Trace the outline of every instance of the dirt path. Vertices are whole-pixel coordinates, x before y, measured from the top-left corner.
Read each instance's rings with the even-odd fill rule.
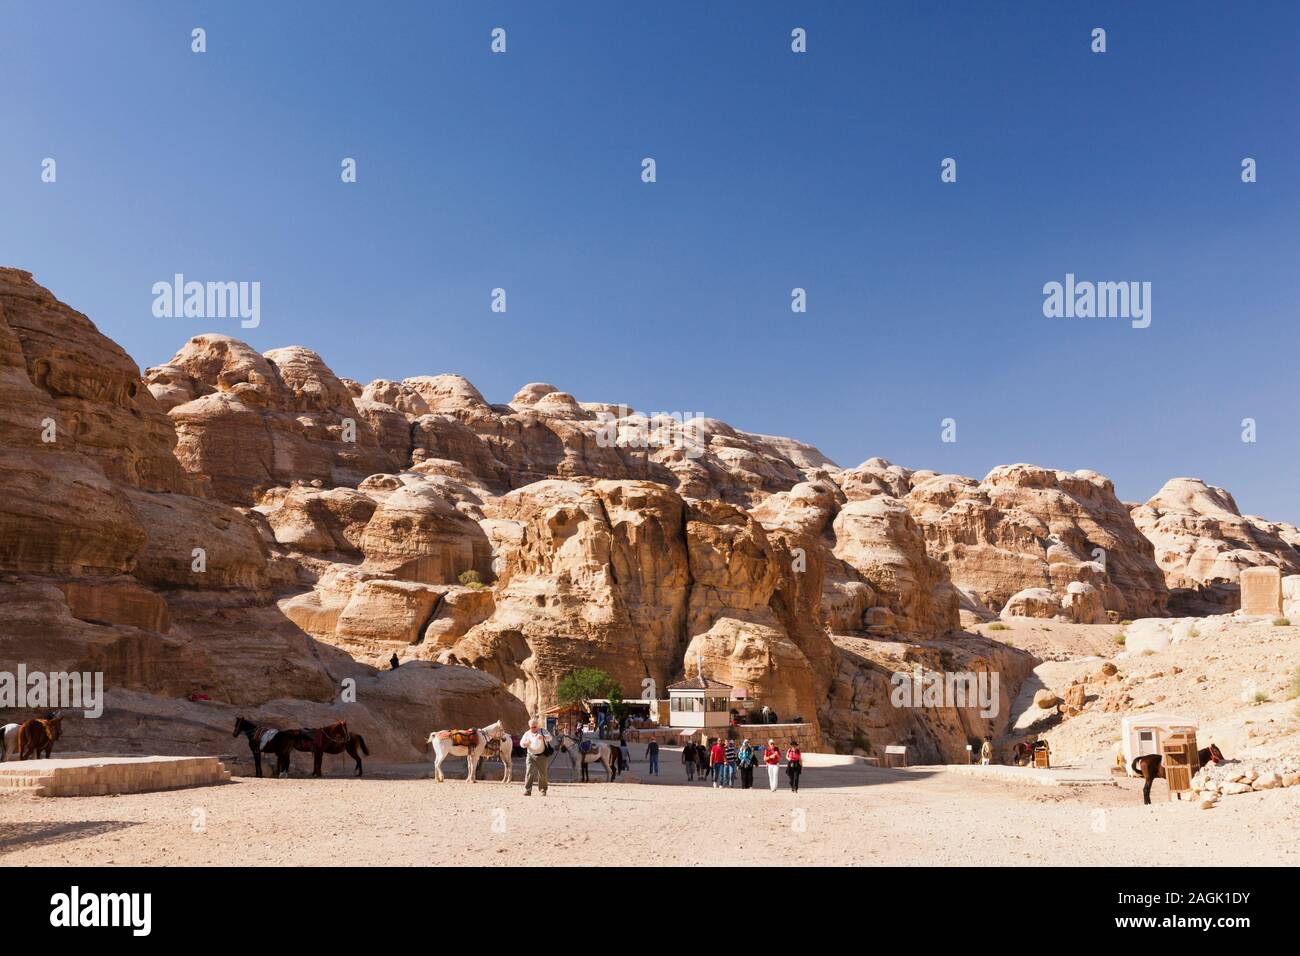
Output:
[[[664,751],[664,777],[650,782],[570,784],[561,768],[548,796],[525,797],[518,783],[448,781],[442,785],[414,776],[426,767],[391,768],[358,781],[341,775],[320,780],[238,778],[225,786],[114,797],[67,799],[0,796],[0,865],[275,865],[391,865],[830,864],[975,865],[995,864],[1170,865],[1300,864],[1300,793],[1293,789],[1233,797],[1209,812],[1164,800],[1163,783],[1156,783],[1156,804],[1143,808],[1135,781],[1118,787],[1046,788],[972,780],[934,768],[889,771],[857,766],[809,768],[800,794],[789,793],[783,773],[779,792],[724,790],[685,782],[675,751]],[[637,759],[633,773],[644,781],[645,764]]]

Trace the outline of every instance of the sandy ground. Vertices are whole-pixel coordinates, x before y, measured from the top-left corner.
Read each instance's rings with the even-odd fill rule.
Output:
[[[374,768],[364,779],[347,778],[337,757],[324,780],[236,778],[225,786],[100,798],[43,798],[0,794],[0,865],[603,865],[872,865],[1076,864],[1081,865],[1300,864],[1300,788],[1234,797],[1209,811],[1165,799],[1163,780],[1155,784],[1154,805],[1144,808],[1136,780],[1110,786],[1047,788],[964,778],[935,767],[885,771],[861,765],[808,768],[799,794],[789,792],[782,772],[779,792],[724,790],[685,781],[677,751],[665,750],[662,778],[646,777],[639,747],[634,747],[633,779],[611,783],[569,784],[567,766],[558,763],[548,797],[522,795],[520,760],[512,786],[499,783],[500,764],[493,765],[492,780],[436,782],[420,777],[426,766]]]

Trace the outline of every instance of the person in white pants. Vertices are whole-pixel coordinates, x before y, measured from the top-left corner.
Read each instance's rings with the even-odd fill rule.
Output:
[[[769,778],[769,787],[772,792],[777,791],[778,781],[778,770],[780,758],[780,751],[773,739],[769,739],[765,751],[764,758]]]

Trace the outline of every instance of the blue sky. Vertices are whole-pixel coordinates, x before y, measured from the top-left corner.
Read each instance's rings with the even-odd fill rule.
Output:
[[[847,466],[877,454],[906,465],[976,475],[1010,461],[1103,471],[1127,500],[1145,500],[1170,476],[1193,475],[1232,490],[1244,511],[1299,522],[1300,434],[1293,384],[1300,282],[1298,79],[1300,7],[1293,3],[677,3],[9,3],[0,48],[0,263],[25,268],[124,346],[143,367],[166,361],[190,335],[219,330],[264,349],[295,343],[315,348],[339,374],[363,380],[459,371],[500,402],[528,381],[549,381],[585,400],[622,401],[644,411],[700,412],[752,430],[800,437]],[[179,271],[193,279],[261,281],[262,325],[243,331],[234,320],[154,318],[150,287]],[[1152,282],[1152,322],[1044,318],[1042,286],[1070,272],[1086,280]],[[790,53],[791,28],[808,30],[808,54]],[[358,159],[358,183],[340,183],[342,157]],[[489,311],[490,289],[507,288],[508,313]],[[807,288],[808,313],[790,312],[790,289]],[[508,53],[491,54],[489,31],[506,28]],[[207,29],[208,53],[190,52],[192,27]],[[940,183],[942,158],[958,160],[957,183]],[[40,182],[42,158],[57,159],[58,183]],[[1257,159],[1259,182],[1241,183],[1240,161]],[[1090,52],[1090,30],[1107,29],[1107,53]],[[658,182],[640,182],[644,156],[656,158]],[[1258,420],[1257,443],[1240,441],[1244,417]],[[945,417],[957,419],[957,443],[939,441]]]

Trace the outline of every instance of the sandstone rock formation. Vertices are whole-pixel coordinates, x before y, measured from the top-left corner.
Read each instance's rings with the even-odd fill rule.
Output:
[[[1243,569],[1260,566],[1278,567],[1283,575],[1300,574],[1300,538],[1293,527],[1241,515],[1231,493],[1193,478],[1175,478],[1167,482],[1156,495],[1132,511],[1133,521],[1155,547],[1155,558],[1164,573],[1171,593],[1171,608],[1180,614],[1223,613],[1239,605],[1238,577]]]
[[[906,500],[925,532],[928,550],[947,565],[954,583],[993,611],[1001,609],[1018,591],[1044,587],[1065,600],[1072,582],[1089,584],[1099,592],[1102,606],[1126,618],[1162,613],[1168,596],[1163,578],[1153,559],[1151,544],[1140,534],[1109,480],[1091,471],[1066,472],[1019,464],[996,468],[980,481],[953,475],[913,476]]]
[[[198,457],[182,468],[174,452],[186,416],[166,415],[203,400],[243,405],[232,393],[309,417],[325,409],[346,409],[346,389],[306,350],[281,350],[255,362],[237,342],[213,348],[204,363],[185,351],[157,400],[130,359],[84,317],[58,302],[25,273],[0,268],[0,641],[1,670],[103,672],[108,699],[105,714],[94,720],[72,714],[64,728],[67,750],[182,753],[236,751],[228,737],[235,713],[300,725],[345,716],[381,759],[418,759],[422,737],[433,727],[505,719],[518,729],[526,717],[522,707],[493,677],[467,668],[423,665],[397,676],[385,674],[304,633],[273,604],[275,539],[244,511],[199,495],[210,487],[239,499],[286,464],[269,455],[255,482],[233,482],[243,463],[237,441],[221,455],[201,428]],[[292,489],[282,496],[294,502],[278,525],[282,539],[307,550],[360,553],[360,532],[376,505],[353,492]],[[326,472],[331,481],[351,476],[340,463],[357,460],[345,450]],[[227,392],[203,392],[200,375],[209,375]],[[342,702],[345,680],[356,686],[355,702]],[[215,463],[213,476],[194,467],[196,461]],[[310,435],[301,423],[284,434]]]
[[[463,376],[443,374],[361,383],[339,378],[315,352],[297,346],[258,352],[227,335],[199,335],[143,377],[120,349],[23,273],[0,269],[0,626],[0,662],[103,669],[112,690],[113,714],[82,733],[102,746],[133,750],[133,726],[182,751],[232,746],[217,737],[235,712],[305,724],[344,713],[387,759],[412,759],[431,726],[505,719],[512,729],[555,701],[557,684],[576,667],[601,667],[635,697],[700,670],[817,727],[830,747],[876,754],[888,743],[908,743],[914,760],[961,758],[966,744],[1005,730],[1012,703],[1036,663],[1029,653],[961,630],[961,623],[1031,615],[1086,624],[1164,614],[1167,575],[1178,589],[1210,586],[1230,567],[1265,563],[1300,572],[1300,531],[1237,515],[1230,498],[1165,491],[1131,514],[1102,475],[1018,465],[997,467],[982,480],[904,468],[879,458],[843,470],[810,446],[692,415],[642,414],[614,403],[584,402],[548,383],[527,383],[506,404],[492,404]],[[999,675],[998,705],[990,715],[944,702],[901,708],[890,701],[897,675],[919,670]],[[345,680],[357,690],[356,702],[339,699]]]
[[[348,389],[314,352],[298,347],[279,349],[260,355],[243,343],[222,335],[201,335],[190,340],[166,365],[146,371],[149,389],[167,408],[176,433],[176,457],[189,473],[207,481],[216,496],[233,503],[251,504],[262,490],[296,481],[318,480],[330,485],[355,485],[372,473],[393,470],[401,464],[381,446],[371,421],[360,414]]]

